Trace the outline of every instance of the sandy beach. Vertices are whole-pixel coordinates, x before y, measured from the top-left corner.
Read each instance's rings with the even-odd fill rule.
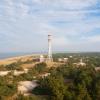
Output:
[[[5,59],[1,59],[0,61],[0,65],[7,65],[13,63],[14,63],[20,60],[24,62],[25,61],[30,60],[34,58],[39,57],[39,54],[34,54],[30,55],[27,55],[23,56],[13,57]]]

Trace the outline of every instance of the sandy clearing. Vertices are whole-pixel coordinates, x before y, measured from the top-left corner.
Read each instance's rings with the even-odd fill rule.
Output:
[[[27,93],[31,91],[36,87],[38,86],[37,81],[35,80],[33,81],[20,81],[18,84],[18,92],[23,93],[21,94]]]

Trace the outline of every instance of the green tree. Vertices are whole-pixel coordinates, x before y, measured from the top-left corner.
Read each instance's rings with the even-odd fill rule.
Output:
[[[43,79],[43,81],[41,83],[41,87],[47,90],[49,95],[51,96],[52,100],[63,100],[65,91],[66,91],[66,86],[64,84],[64,80],[62,76],[50,76],[47,78]]]
[[[76,100],[92,100],[89,94],[88,93],[87,89],[82,85],[80,84],[78,84],[77,89],[76,96]]]

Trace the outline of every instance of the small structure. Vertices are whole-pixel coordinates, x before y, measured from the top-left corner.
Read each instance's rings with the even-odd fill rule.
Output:
[[[68,60],[68,58],[58,58],[59,63],[60,62],[64,62],[65,64]]]
[[[59,63],[60,62],[63,62],[63,59],[62,58],[58,58]]]
[[[73,64],[77,66],[79,67],[80,66],[86,66],[86,62],[85,64],[81,58],[80,61],[81,62],[75,63]]]
[[[43,55],[40,55],[40,61],[41,63],[46,61],[45,60],[45,59]]]
[[[67,62],[68,60],[68,58],[64,58],[64,62]]]
[[[81,66],[86,66],[86,62],[85,64],[81,58],[80,60],[81,61],[77,64]]]
[[[69,56],[69,58],[73,58],[73,56]]]

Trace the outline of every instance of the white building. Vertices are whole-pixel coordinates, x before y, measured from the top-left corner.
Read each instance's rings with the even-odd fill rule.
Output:
[[[74,64],[74,65],[81,66],[86,66],[86,62],[85,64],[81,58],[80,61],[81,62],[75,63]]]
[[[45,59],[43,55],[40,55],[40,61],[41,63],[46,61],[45,60]]]
[[[61,62],[67,62],[68,60],[68,58],[58,58],[58,61]]]

